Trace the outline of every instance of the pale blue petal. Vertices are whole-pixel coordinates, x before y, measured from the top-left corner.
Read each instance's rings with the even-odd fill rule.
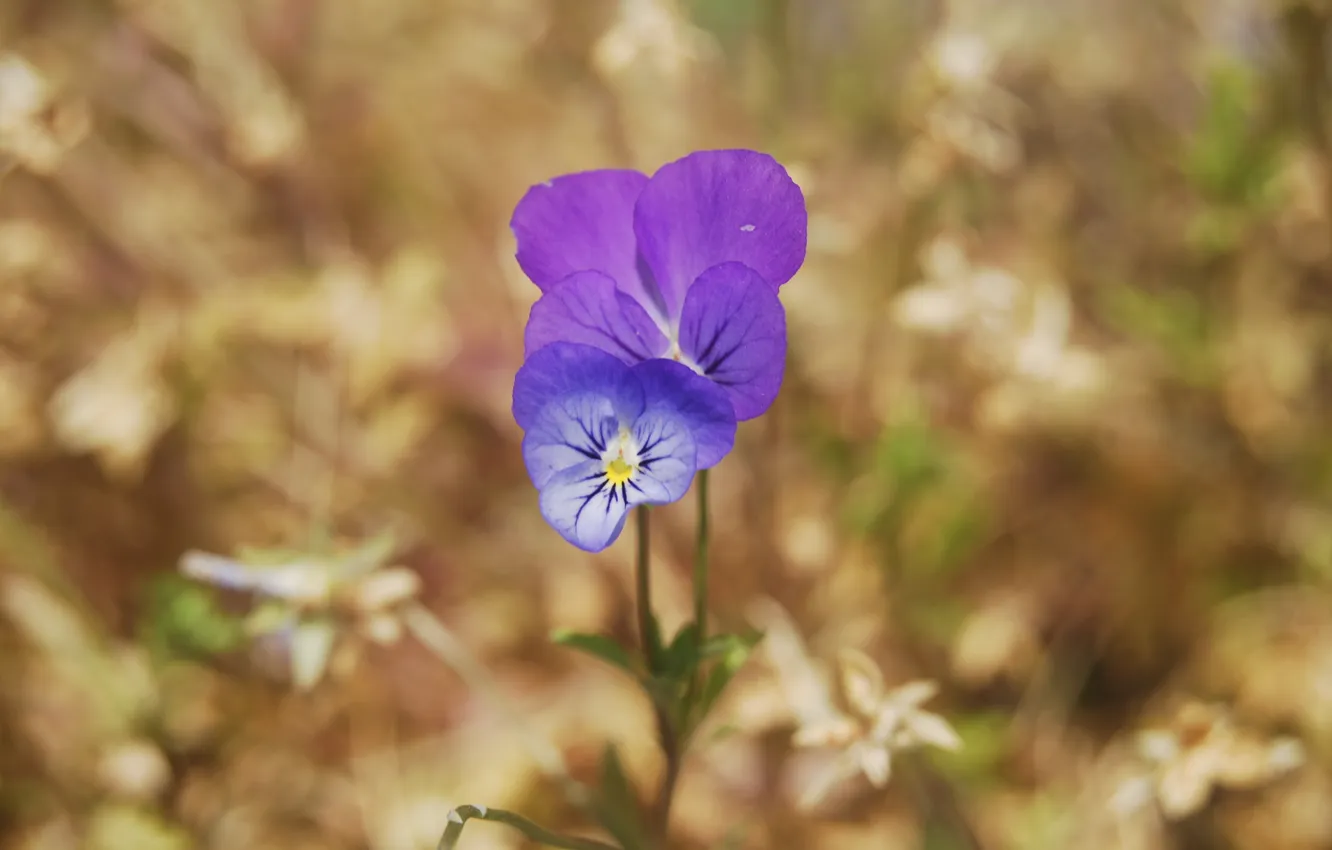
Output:
[[[630,504],[663,504],[676,501],[683,496],[689,487],[697,467],[697,451],[694,438],[688,425],[678,413],[664,406],[647,409],[633,426],[632,433],[639,448],[638,472],[627,483]]]
[[[585,393],[569,396],[549,403],[541,410],[524,435],[522,451],[532,482],[538,489],[542,488],[559,472],[589,461],[600,461],[608,444],[619,432],[620,424],[609,398],[605,395]]]
[[[540,492],[540,511],[547,522],[569,542],[581,549],[591,552],[601,551],[614,542],[623,528],[629,507],[623,484],[617,487],[610,484],[600,462],[587,461],[555,474]]]

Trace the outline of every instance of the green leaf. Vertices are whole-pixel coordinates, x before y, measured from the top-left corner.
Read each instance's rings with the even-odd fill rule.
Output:
[[[947,447],[926,422],[912,418],[886,427],[878,442],[876,462],[877,469],[892,489],[896,501],[908,501],[918,492],[935,482],[947,471]]]
[[[659,672],[669,678],[683,678],[691,676],[701,657],[698,644],[698,625],[691,622],[680,629],[663,653]]]
[[[648,646],[643,648],[647,661],[649,670],[654,673],[661,672],[663,661],[666,651],[659,622],[654,613],[648,613]]]
[[[633,659],[627,650],[611,638],[601,635],[575,632],[567,629],[556,629],[551,636],[552,641],[596,658],[627,673],[635,678],[639,678],[639,671]]]
[[[193,656],[215,656],[238,649],[244,638],[241,622],[219,606],[212,591],[181,577],[167,574],[154,581],[150,587],[141,628],[142,638],[152,651],[164,657]]]
[[[638,797],[613,744],[607,744],[601,762],[597,797],[595,807],[602,825],[624,850],[643,850],[646,846],[646,831],[644,827]]]
[[[688,708],[685,704],[688,682],[687,678],[667,676],[662,675],[645,679],[641,683],[652,704],[657,711],[665,713],[673,727],[681,725]]]
[[[740,667],[724,662],[714,667],[709,674],[700,693],[695,710],[695,716],[696,722],[701,722],[706,716]]]
[[[744,636],[738,635],[720,635],[709,641],[708,646],[717,646],[720,657],[708,674],[695,702],[690,711],[690,731],[698,727],[714,705],[734,676],[745,663],[762,636],[758,634]]]
[[[716,658],[726,656],[736,652],[748,653],[762,639],[762,635],[759,631],[743,634],[721,634],[713,636],[706,641],[700,653],[700,657],[704,659]]]
[[[1206,105],[1200,124],[1185,153],[1184,171],[1207,199],[1217,204],[1244,208],[1261,201],[1262,191],[1278,168],[1279,137],[1266,129],[1262,107],[1263,95],[1259,79],[1248,66],[1237,64],[1216,65],[1210,70],[1206,84]]]

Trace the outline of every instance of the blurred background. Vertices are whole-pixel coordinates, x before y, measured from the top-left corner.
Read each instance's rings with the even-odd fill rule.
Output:
[[[929,705],[960,732],[961,751],[929,755],[952,800],[852,779],[812,806],[797,805],[824,752],[792,747],[801,679],[795,661],[760,652],[744,667],[685,766],[673,827],[680,848],[1332,848],[1332,153],[1328,51],[1332,7],[1321,0],[276,0],[7,0],[0,8],[0,846],[7,850],[412,850],[433,847],[452,804],[503,805],[565,830],[588,826],[542,770],[536,738],[550,742],[576,778],[593,779],[603,741],[614,741],[646,798],[661,772],[648,707],[627,681],[548,640],[557,627],[633,638],[630,541],[588,557],[541,522],[507,405],[534,288],[517,268],[507,217],[527,186],[564,172],[614,165],[651,170],[698,147],[757,147],[778,156],[807,194],[809,260],[784,291],[791,341],[785,386],[773,411],[748,424],[712,480],[714,628],[782,627],[811,669],[831,669],[840,650],[857,647],[882,667],[887,688],[925,677],[941,687]],[[694,505],[689,499],[654,513],[655,598],[668,631],[688,617]],[[184,577],[178,564],[191,549],[262,564],[289,578],[282,603]],[[304,594],[356,599],[311,627],[251,638],[257,620]],[[434,616],[457,641],[451,668],[402,623],[401,610]],[[462,840],[471,849],[531,847],[502,827],[477,823]]]

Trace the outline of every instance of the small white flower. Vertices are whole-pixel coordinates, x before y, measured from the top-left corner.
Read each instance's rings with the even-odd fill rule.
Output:
[[[762,609],[768,653],[781,677],[798,724],[791,741],[800,748],[831,748],[841,751],[828,768],[810,782],[800,800],[801,807],[815,806],[839,784],[861,772],[875,788],[884,788],[891,778],[893,753],[928,746],[956,751],[961,745],[961,739],[944,718],[920,708],[939,691],[936,683],[925,680],[912,681],[887,691],[880,668],[859,650],[845,649],[839,654],[838,677],[844,710],[838,706],[828,682],[814,666],[788,617],[773,603]]]
[[[1163,816],[1169,820],[1181,820],[1206,807],[1215,788],[1254,788],[1267,783],[1301,766],[1304,760],[1304,747],[1294,739],[1280,738],[1265,742],[1254,735],[1237,729],[1223,707],[1190,701],[1182,706],[1167,729],[1147,729],[1136,736],[1139,756],[1151,766],[1148,774],[1128,779],[1112,798],[1111,805],[1121,816],[1138,810],[1154,797]]]
[[[703,34],[690,24],[671,0],[622,0],[618,19],[593,48],[593,63],[601,73],[612,76],[630,67],[636,62],[642,62],[668,79],[676,78],[702,53]]]
[[[934,40],[930,53],[931,64],[935,72],[943,81],[964,90],[978,90],[987,86],[995,64],[996,57],[984,40],[973,34],[954,31],[946,31]]]
[[[935,681],[914,680],[887,691],[881,670],[866,654],[851,648],[839,652],[837,695],[824,671],[810,656],[790,616],[775,600],[761,600],[753,605],[749,618],[766,634],[762,645],[777,676],[797,725],[792,740],[796,747],[840,750],[832,764],[805,787],[798,805],[805,807],[817,805],[839,784],[861,772],[875,788],[884,788],[891,777],[893,753],[928,746],[957,751],[963,741],[944,718],[920,708],[939,692]]]
[[[5,164],[3,160],[8,156],[36,173],[45,174],[55,170],[66,153],[86,134],[89,125],[88,110],[84,104],[61,102],[48,82],[35,67],[14,54],[0,54],[0,171]]]
[[[265,565],[243,562],[208,553],[188,552],[181,560],[181,570],[186,576],[218,586],[252,593],[262,600],[246,620],[247,632],[257,639],[276,637],[289,656],[292,680],[298,689],[308,689],[322,679],[336,650],[340,647],[354,653],[357,642],[339,644],[339,637],[350,637],[385,646],[398,642],[403,632],[400,611],[420,594],[420,579],[414,572],[400,567],[383,567],[393,550],[393,538],[385,534],[340,557],[323,558],[291,555],[272,559],[278,562]]]

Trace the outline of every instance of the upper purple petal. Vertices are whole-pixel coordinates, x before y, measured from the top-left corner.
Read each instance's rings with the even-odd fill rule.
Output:
[[[653,289],[641,279],[633,223],[633,211],[637,198],[649,179],[644,174],[630,170],[597,170],[564,175],[530,188],[517,205],[510,223],[518,244],[516,259],[529,278],[544,291],[578,271],[596,270],[610,276],[620,289],[651,310],[660,303]]]
[[[773,403],[782,383],[786,350],[786,328],[784,311],[774,288],[755,271],[739,263],[725,263],[706,270],[691,286],[684,303],[679,328],[679,347],[704,375],[719,384],[729,395],[737,419],[746,420],[762,414]]]
[[[632,379],[627,366],[614,356],[588,345],[562,342],[548,345],[531,354],[516,375],[513,394],[513,415],[519,426],[525,430],[531,427],[541,410],[553,402],[573,396],[592,394],[605,396],[620,422],[631,423],[642,413],[645,404],[641,382]]]
[[[708,268],[727,261],[741,262],[753,269],[775,289],[791,278],[804,261],[807,237],[807,215],[802,192],[779,163],[769,155],[747,150],[699,151],[660,168],[640,193],[632,216],[638,251],[654,278],[669,317],[679,316],[689,286]]]
[[[717,384],[675,361],[666,359],[652,359],[633,367],[632,372],[642,383],[647,401],[644,418],[659,410],[668,410],[679,416],[691,431],[697,449],[696,464],[699,469],[709,468],[717,464],[733,448],[737,427],[736,417],[729,395]]]
[[[576,272],[548,289],[532,308],[525,332],[525,348],[528,355],[553,342],[573,342],[591,345],[615,356],[629,365],[663,354],[669,346],[667,339],[642,307],[632,298],[619,290],[611,278],[598,271]]]

